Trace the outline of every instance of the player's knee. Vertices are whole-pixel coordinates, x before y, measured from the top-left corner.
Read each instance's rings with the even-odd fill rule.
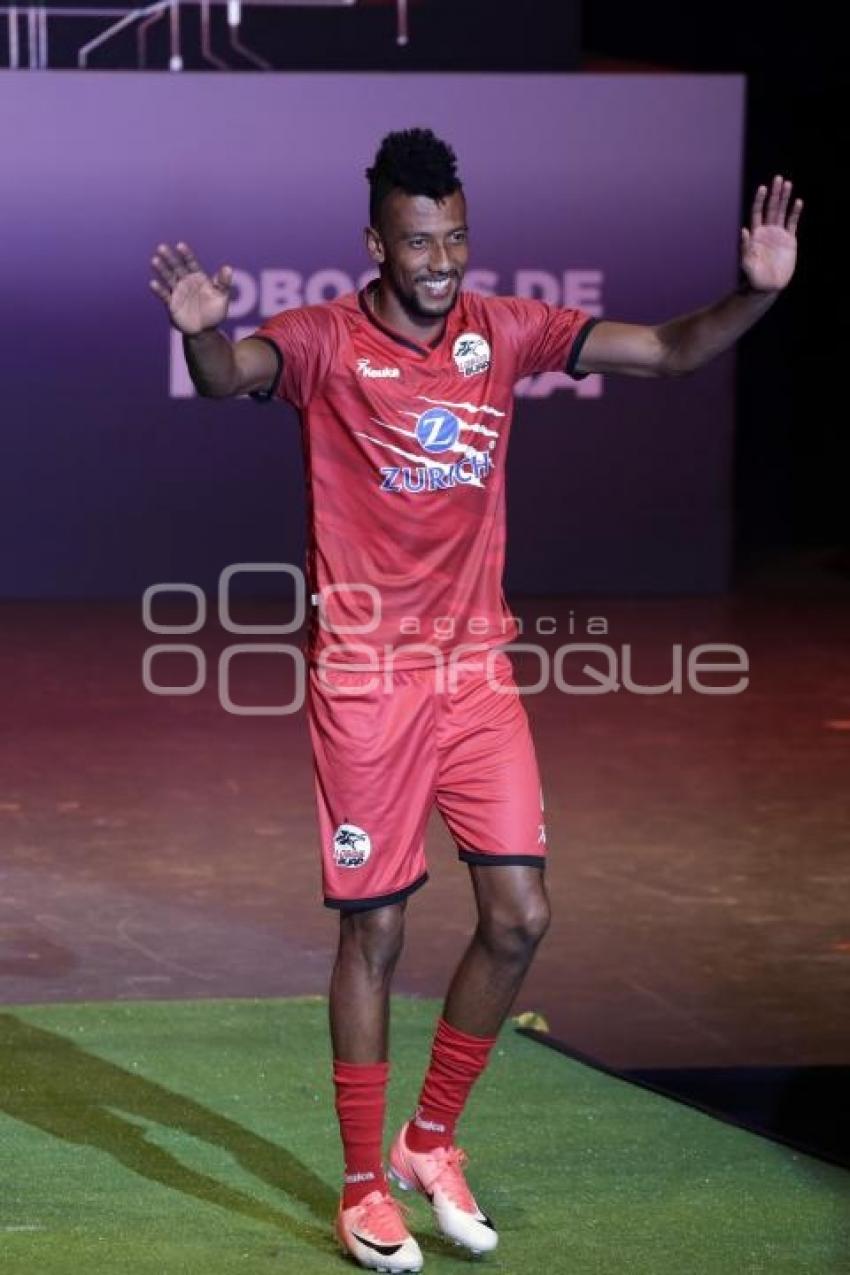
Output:
[[[340,921],[340,951],[344,958],[360,960],[367,967],[370,977],[382,979],[392,972],[402,951],[404,935],[404,912],[401,906],[394,905],[358,912],[341,913]]]
[[[530,904],[524,914],[523,923],[525,933],[529,942],[535,947],[541,942],[549,927],[551,919],[551,912],[548,900],[544,895]]]
[[[510,907],[503,906],[489,910],[480,917],[479,929],[484,942],[493,953],[506,960],[521,962],[529,960],[546,933],[550,922],[550,908],[544,895],[527,901],[518,901]]]

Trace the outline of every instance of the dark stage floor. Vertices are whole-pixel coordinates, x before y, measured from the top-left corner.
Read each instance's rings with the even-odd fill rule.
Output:
[[[536,616],[555,616],[556,632],[542,639],[549,650],[580,639],[632,646],[636,681],[667,681],[673,644],[737,643],[748,651],[752,684],[740,695],[570,695],[554,688],[527,698],[544,777],[551,860],[548,879],[557,918],[517,1007],[544,1012],[557,1038],[618,1069],[839,1067],[848,1063],[847,988],[850,942],[847,895],[850,830],[850,587],[838,577],[812,584],[785,578],[721,598],[660,600],[514,600],[532,642]],[[215,686],[216,653],[228,642],[264,640],[223,634],[212,620],[202,635],[170,638],[146,634],[137,604],[6,604],[0,610],[3,638],[2,894],[0,898],[0,994],[6,1002],[115,998],[263,996],[324,992],[337,917],[320,906],[309,751],[304,717],[236,717],[220,708]],[[437,996],[463,946],[472,915],[465,874],[437,817],[428,840],[432,881],[410,902],[408,941],[396,991]],[[203,642],[212,672],[206,690],[188,697],[157,697],[143,689],[140,662],[149,642]],[[292,665],[269,655],[244,657],[233,666],[233,699],[245,703],[283,703]],[[191,660],[169,655],[155,664],[159,680],[191,681]],[[275,606],[245,602],[238,618],[280,617]],[[586,638],[591,615],[608,619],[609,636]],[[158,607],[158,617],[179,621],[179,609]]]

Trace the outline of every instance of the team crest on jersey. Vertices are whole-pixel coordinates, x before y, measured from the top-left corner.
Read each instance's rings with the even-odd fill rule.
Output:
[[[467,332],[459,336],[456,340],[453,347],[453,358],[458,369],[466,378],[483,372],[489,368],[491,360],[491,350],[487,341],[479,333]]]
[[[371,853],[371,841],[369,836],[361,827],[343,822],[336,830],[333,839],[333,854],[336,865],[343,868],[358,868],[363,866],[369,858]]]

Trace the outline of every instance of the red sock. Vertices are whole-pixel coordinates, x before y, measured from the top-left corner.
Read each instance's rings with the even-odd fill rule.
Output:
[[[463,1110],[474,1083],[486,1066],[496,1038],[485,1038],[469,1035],[456,1029],[440,1018],[436,1029],[430,1063],[423,1085],[416,1114],[408,1127],[407,1144],[413,1152],[423,1152],[453,1144],[456,1124]]]
[[[387,1191],[387,1185],[384,1175],[382,1149],[389,1064],[385,1062],[370,1064],[354,1064],[334,1059],[333,1070],[337,1111],[344,1152],[343,1208],[351,1207],[374,1190]]]

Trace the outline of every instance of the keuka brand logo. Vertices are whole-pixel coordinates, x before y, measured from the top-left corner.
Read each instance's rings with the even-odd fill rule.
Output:
[[[402,373],[398,367],[391,367],[373,368],[368,358],[364,357],[357,360],[357,369],[358,375],[364,378],[379,379],[399,379]]]
[[[414,1124],[421,1129],[438,1133],[446,1133],[446,1127],[444,1124],[434,1121],[426,1119],[421,1115],[421,1107],[418,1107],[414,1119]]]

